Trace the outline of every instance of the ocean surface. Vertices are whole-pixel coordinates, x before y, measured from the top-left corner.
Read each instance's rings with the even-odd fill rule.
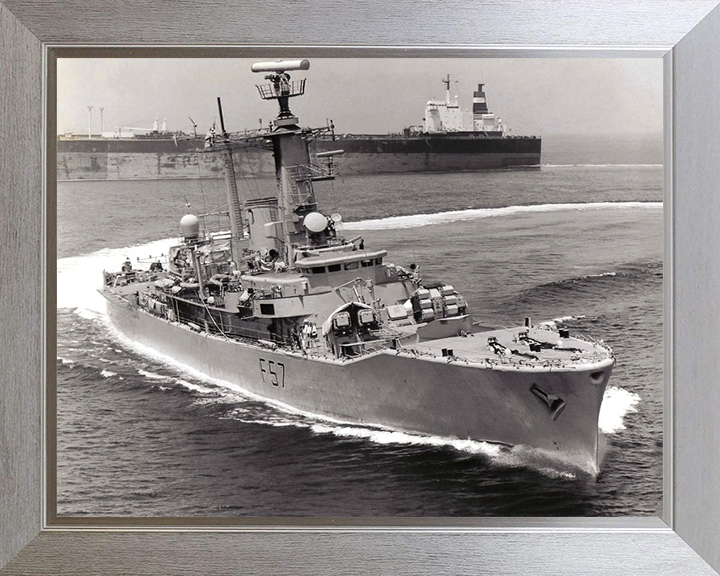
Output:
[[[341,213],[346,236],[364,235],[366,246],[388,249],[388,261],[404,265],[419,263],[423,278],[446,280],[467,298],[475,318],[491,325],[518,325],[526,316],[549,321],[608,342],[618,359],[601,411],[602,472],[598,480],[524,447],[503,448],[487,443],[418,435],[336,423],[280,410],[225,384],[205,377],[120,337],[107,322],[100,288],[103,269],[118,269],[126,256],[145,258],[165,253],[179,234],[178,220],[187,212],[209,212],[224,205],[224,181],[58,182],[57,258],[57,512],[59,516],[274,517],[656,516],[662,509],[663,319],[662,138],[567,137],[544,138],[543,165],[538,169],[445,174],[412,174],[341,177],[316,189],[323,211]],[[258,195],[268,183],[240,179],[240,193]]]

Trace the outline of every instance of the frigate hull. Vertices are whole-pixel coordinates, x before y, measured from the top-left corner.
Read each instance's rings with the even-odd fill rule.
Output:
[[[612,358],[566,370],[517,369],[468,364],[449,358],[426,358],[401,350],[386,349],[351,359],[326,358],[272,348],[261,343],[246,343],[195,330],[148,313],[111,292],[103,292],[108,302],[108,315],[113,325],[123,335],[207,376],[236,385],[259,397],[288,408],[343,422],[385,427],[412,433],[526,446],[545,451],[593,474],[597,472],[597,422],[604,391],[612,368]]]

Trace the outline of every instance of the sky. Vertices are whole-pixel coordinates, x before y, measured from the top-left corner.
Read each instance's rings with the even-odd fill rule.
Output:
[[[663,67],[661,58],[496,58],[311,58],[309,71],[290,72],[293,79],[307,78],[305,97],[291,99],[291,108],[303,126],[320,127],[332,118],[338,133],[375,133],[400,132],[404,127],[421,124],[428,99],[445,99],[444,77],[451,74],[451,96],[458,96],[461,109],[472,109],[472,95],[478,83],[484,83],[488,106],[515,135],[662,133],[663,120]],[[277,103],[262,101],[254,85],[266,83],[263,73],[251,73],[251,63],[278,58],[251,59],[60,58],[57,67],[57,133],[87,134],[90,120],[94,134],[100,132],[100,107],[104,132],[123,127],[151,128],[155,119],[167,121],[167,130],[191,133],[193,120],[200,134],[206,132],[217,118],[217,96],[222,99],[226,128],[230,131],[258,128],[261,118],[264,126],[277,115]],[[289,53],[286,59],[303,58],[302,54]]]

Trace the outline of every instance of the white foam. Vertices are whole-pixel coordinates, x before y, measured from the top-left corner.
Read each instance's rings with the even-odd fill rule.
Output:
[[[578,315],[576,316],[570,315],[568,316],[564,316],[553,319],[554,322],[561,323],[576,320],[582,319],[586,318],[586,315]]]
[[[110,378],[117,375],[117,373],[104,369],[101,372],[101,376],[104,378]]]
[[[105,249],[89,254],[73,257],[58,259],[57,264],[57,308],[72,308],[81,315],[91,311],[105,316],[105,300],[97,291],[103,284],[103,270],[114,271],[119,271],[123,263],[127,257],[134,263],[140,258],[158,257],[162,254],[167,254],[170,247],[178,243],[177,239],[164,239],[141,245],[121,248]]]
[[[333,426],[322,423],[317,423],[310,426],[311,430],[317,434],[331,434],[335,436],[355,438],[368,440],[374,443],[384,445],[400,445],[438,447],[451,447],[461,451],[476,454],[484,454],[490,456],[498,456],[503,449],[502,445],[472,440],[463,440],[436,436],[413,434],[385,428],[375,428],[347,425],[337,425]]]
[[[331,434],[338,437],[358,438],[382,445],[394,445],[440,447],[451,448],[463,453],[487,457],[489,465],[504,468],[528,468],[548,477],[569,480],[577,479],[577,467],[579,463],[564,461],[555,454],[522,446],[510,446],[494,443],[472,440],[413,434],[387,429],[368,428],[355,426],[331,426],[324,424],[313,424],[309,427],[317,434]]]
[[[570,321],[582,319],[587,317],[584,315],[580,315],[576,316],[570,315],[569,316],[565,316],[554,318],[550,320],[540,322],[538,325],[541,326],[547,326],[554,327],[558,324],[562,324]]]
[[[537,213],[575,210],[580,211],[618,209],[662,209],[663,202],[598,202],[594,203],[568,203],[533,205],[513,206],[497,208],[468,209],[429,214],[420,214],[404,216],[398,216],[344,223],[344,230],[379,230],[413,228],[429,225],[445,224],[453,222],[530,213]]]
[[[248,420],[242,419],[243,422],[247,424],[254,424],[265,425],[278,428],[296,427],[299,428],[307,428],[308,426],[298,422],[284,421],[262,420]]]
[[[163,365],[168,366],[186,376],[193,379],[200,380],[232,392],[243,399],[251,398],[261,400],[265,399],[248,392],[236,385],[226,381],[211,377],[198,370],[184,364],[169,356],[165,355],[151,347],[137,342],[120,333],[108,320],[107,325],[113,337],[128,348],[141,355],[150,358]],[[215,389],[211,389],[196,385],[179,378],[174,378],[176,383],[189,389],[193,389],[198,392],[218,395],[222,393]],[[114,349],[118,352],[123,353],[122,349]]]
[[[175,379],[175,383],[176,383],[190,390],[202,394],[217,395],[220,393],[216,390],[212,389],[191,383],[181,379]]]
[[[172,379],[169,377],[140,369],[138,369],[138,373],[148,379],[153,380],[168,381]]]
[[[606,389],[604,396],[599,416],[599,427],[602,432],[608,434],[614,434],[625,429],[624,419],[626,415],[637,411],[637,405],[642,398],[637,394],[619,387],[611,386]]]
[[[80,317],[88,320],[92,320],[104,317],[104,314],[97,311],[85,308],[76,308],[73,313]]]
[[[645,167],[654,168],[662,168],[664,164],[541,164],[541,168],[570,168],[581,167],[604,168],[641,168]]]

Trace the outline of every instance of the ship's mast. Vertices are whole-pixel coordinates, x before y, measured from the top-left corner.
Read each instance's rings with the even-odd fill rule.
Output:
[[[228,134],[225,128],[222,107],[220,97],[217,98],[220,123],[223,139],[223,157],[225,168],[225,175],[228,198],[229,212],[231,228],[231,250],[233,261],[238,268],[242,251],[241,242],[244,238],[244,227],[242,217],[242,209],[236,182],[233,157]]]
[[[307,138],[310,132],[299,128],[298,118],[293,115],[289,108],[289,98],[304,95],[305,80],[291,81],[288,71],[301,70],[309,70],[309,60],[294,60],[256,63],[252,65],[252,72],[269,72],[264,78],[271,83],[257,86],[261,98],[268,100],[277,100],[280,110],[267,137],[271,140],[274,152],[276,175],[280,192],[279,207],[281,215],[280,222],[284,257],[287,264],[292,266],[293,258],[293,245],[305,244],[308,234],[304,221],[307,215],[317,211],[317,204],[313,187],[313,169],[310,163]]]
[[[450,76],[451,75],[447,74],[446,78],[442,80],[446,87],[446,103],[449,105],[451,101],[450,92],[450,87],[451,83]]]

